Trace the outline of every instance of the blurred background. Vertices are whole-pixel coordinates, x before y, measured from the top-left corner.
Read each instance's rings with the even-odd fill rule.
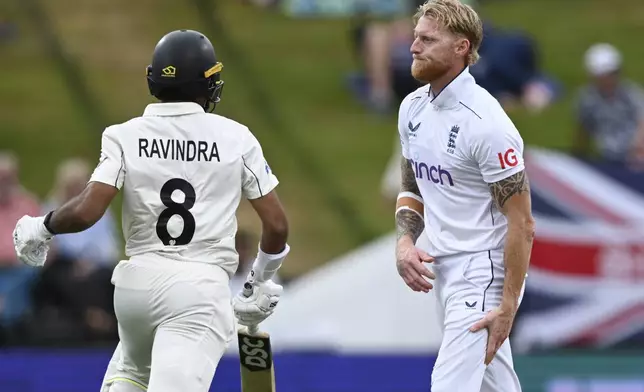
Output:
[[[399,144],[395,118],[402,97],[419,87],[409,75],[412,14],[419,0],[7,0],[0,2],[0,52],[2,75],[0,92],[0,392],[97,391],[117,337],[112,305],[111,269],[123,256],[119,200],[99,223],[85,233],[56,237],[48,264],[40,271],[19,266],[10,237],[19,216],[44,214],[80,192],[98,160],[103,127],[140,115],[150,101],[144,74],[157,40],[168,31],[183,28],[198,29],[210,37],[224,66],[225,91],[216,112],[247,124],[262,144],[271,167],[281,181],[278,192],[290,216],[292,253],[278,275],[286,290],[279,310],[262,327],[273,335],[277,383],[279,392],[352,391],[412,392],[429,390],[431,370],[441,339],[432,295],[411,293],[397,275],[393,255],[393,210],[399,182]],[[537,229],[526,294],[512,334],[515,364],[525,391],[572,392],[644,392],[644,103],[644,59],[641,42],[644,32],[644,3],[640,0],[469,0],[486,22],[481,61],[470,69],[477,81],[500,100],[524,137]],[[238,210],[240,231],[236,241],[242,265],[230,286],[236,291],[254,258],[261,226],[246,202]],[[239,364],[234,341],[215,376],[212,391],[239,391]]]

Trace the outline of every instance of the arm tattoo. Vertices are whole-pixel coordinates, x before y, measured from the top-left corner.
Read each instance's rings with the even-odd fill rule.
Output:
[[[499,209],[503,209],[506,202],[515,194],[520,194],[524,192],[529,192],[529,183],[524,169],[523,170],[507,178],[492,184],[489,184],[493,199],[496,203]]]
[[[412,192],[420,197],[421,195],[418,185],[416,181],[416,176],[412,167],[411,161],[403,157],[401,164],[402,178],[401,192]]]
[[[406,235],[409,235],[415,243],[420,236],[425,227],[424,220],[416,213],[412,211],[408,210],[400,210],[396,215],[397,239],[399,239]]]
[[[408,210],[401,210],[396,215],[397,240],[404,236],[409,235],[415,243],[421,234],[425,227],[423,218],[415,212]],[[411,192],[419,196],[420,196],[420,192],[416,180],[415,174],[411,166],[411,162],[403,157],[402,168],[402,182],[401,191],[406,192]]]

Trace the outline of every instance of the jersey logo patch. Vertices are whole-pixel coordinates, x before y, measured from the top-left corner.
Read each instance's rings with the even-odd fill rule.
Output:
[[[509,149],[504,152],[506,153],[499,153],[497,154],[499,161],[501,169],[506,169],[506,167],[516,167],[519,162],[514,149],[510,148]]]
[[[271,170],[271,169],[268,163],[267,162],[266,160],[265,163],[265,169],[267,174],[270,174]]]
[[[409,138],[415,137],[417,136],[417,132],[421,124],[421,122],[414,126],[411,121],[408,123],[409,133]]]
[[[460,128],[458,125],[454,125],[451,129],[449,135],[449,137],[447,147],[447,152],[451,154],[454,154],[455,149],[456,145],[456,139],[458,135]]]
[[[440,164],[436,166],[434,165],[429,165],[424,162],[414,161],[412,160],[411,162],[413,170],[417,179],[421,180],[425,179],[435,184],[454,186],[454,182],[451,174],[448,170],[443,168]]]

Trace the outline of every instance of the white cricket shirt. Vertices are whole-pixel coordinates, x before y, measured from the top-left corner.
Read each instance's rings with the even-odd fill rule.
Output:
[[[152,253],[175,259],[217,264],[232,275],[237,268],[238,260],[234,239],[237,229],[236,212],[242,196],[252,200],[265,195],[277,186],[278,181],[269,168],[258,141],[246,126],[221,116],[207,113],[196,103],[159,103],[148,105],[143,115],[124,123],[108,127],[103,133],[100,161],[89,180],[109,184],[123,190],[123,231],[126,242],[126,256]]]
[[[502,180],[524,169],[523,152],[523,141],[519,133],[496,99],[477,84],[467,68],[436,96],[429,85],[422,87],[407,96],[400,106],[398,127],[401,139],[403,156],[411,160],[418,186],[424,202],[426,234],[429,238],[430,247],[427,252],[436,257],[497,249],[503,246],[507,228],[506,218],[497,208],[492,198],[488,184]]]

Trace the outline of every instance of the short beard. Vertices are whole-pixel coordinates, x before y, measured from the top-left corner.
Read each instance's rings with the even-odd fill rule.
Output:
[[[414,60],[411,67],[411,73],[414,78],[419,81],[423,83],[430,83],[442,77],[445,73],[449,71],[450,67],[445,63],[438,63],[434,61],[422,60]]]

